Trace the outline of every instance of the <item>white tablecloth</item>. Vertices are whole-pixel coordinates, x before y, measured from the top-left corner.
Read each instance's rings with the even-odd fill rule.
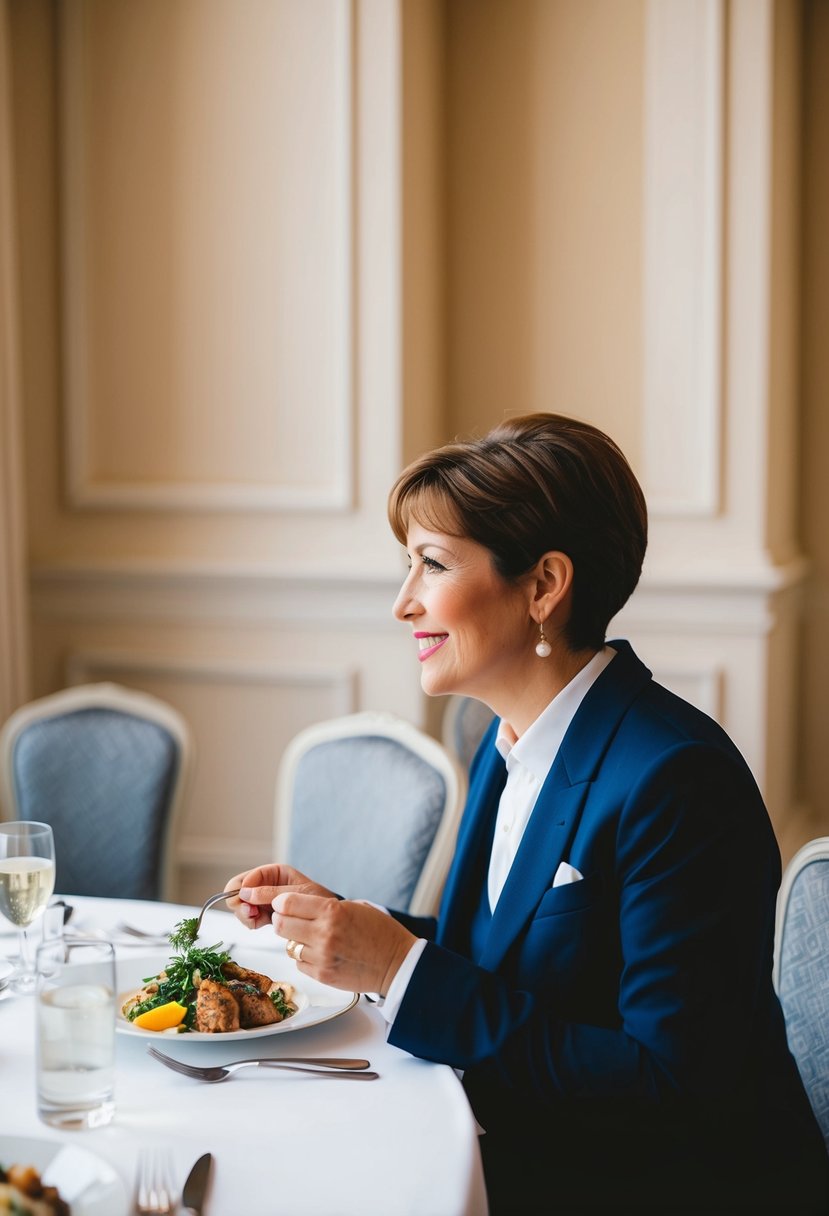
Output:
[[[487,1211],[475,1122],[460,1083],[451,1068],[418,1060],[388,1044],[382,1016],[364,1000],[334,1020],[296,1031],[246,1042],[181,1043],[167,1036],[158,1044],[167,1052],[194,1063],[220,1063],[250,1055],[339,1055],[368,1057],[381,1079],[364,1083],[246,1070],[221,1085],[202,1084],[172,1072],[148,1057],[144,1039],[117,1035],[116,1120],[107,1128],[62,1134],[38,1121],[35,1102],[33,997],[4,994],[0,1000],[0,1133],[73,1142],[105,1159],[117,1170],[131,1194],[138,1148],[146,1144],[170,1145],[180,1182],[197,1156],[212,1151],[215,1163],[208,1209],[210,1216],[298,1213],[308,1216],[480,1216]],[[121,918],[149,930],[166,931],[194,910],[169,904],[73,898],[74,913],[69,927],[111,929]],[[252,935],[225,911],[209,911],[205,923],[204,940],[280,949],[268,928]],[[280,959],[263,955],[265,973],[287,977]],[[134,948],[118,947],[119,959],[141,957]],[[0,953],[13,950],[14,937],[1,936]]]

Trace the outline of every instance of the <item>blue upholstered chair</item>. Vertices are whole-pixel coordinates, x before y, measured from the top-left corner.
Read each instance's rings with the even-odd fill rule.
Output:
[[[447,702],[443,716],[441,733],[444,744],[457,758],[467,772],[483,735],[495,716],[488,706],[474,698],[458,694],[452,694],[447,697]]]
[[[0,813],[4,819],[31,819],[50,823],[54,831],[56,850],[56,889],[63,894],[159,899],[171,897],[173,831],[189,778],[192,752],[189,728],[177,711],[157,698],[110,683],[96,683],[68,689],[32,702],[16,711],[0,729]]]
[[[796,853],[786,868],[778,899],[775,948],[774,981],[784,1012],[789,1043],[829,1150],[829,837],[822,837],[808,843]]]
[[[287,746],[279,766],[274,826],[274,855],[346,897],[363,898],[416,915],[436,913],[454,846],[466,789],[465,773],[441,744],[394,714],[367,711],[323,722],[301,731]]]

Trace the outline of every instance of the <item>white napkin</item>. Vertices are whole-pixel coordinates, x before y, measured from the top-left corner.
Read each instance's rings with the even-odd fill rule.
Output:
[[[565,861],[559,864],[551,886],[556,887],[583,880],[583,873]]]
[[[63,1145],[42,1172],[42,1180],[46,1185],[55,1186],[66,1201],[71,1203],[89,1195],[101,1180],[101,1170],[109,1171],[109,1167],[104,1165],[99,1159],[88,1153],[73,1146]]]

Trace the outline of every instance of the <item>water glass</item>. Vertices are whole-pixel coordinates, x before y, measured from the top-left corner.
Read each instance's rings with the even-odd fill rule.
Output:
[[[42,941],[47,942],[62,939],[64,935],[65,921],[65,909],[63,904],[56,903],[48,906],[44,909],[41,919]]]
[[[43,1122],[63,1130],[94,1128],[109,1124],[114,1114],[116,976],[115,955],[112,943],[90,940],[66,940],[58,938],[46,941],[38,949],[36,959],[36,1067],[38,1116]]]

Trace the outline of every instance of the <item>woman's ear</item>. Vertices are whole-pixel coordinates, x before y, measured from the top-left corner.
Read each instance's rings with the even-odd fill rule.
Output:
[[[567,554],[560,551],[549,551],[539,559],[533,572],[531,615],[537,622],[542,623],[547,620],[563,605],[568,605],[573,584],[574,570],[572,561]]]

